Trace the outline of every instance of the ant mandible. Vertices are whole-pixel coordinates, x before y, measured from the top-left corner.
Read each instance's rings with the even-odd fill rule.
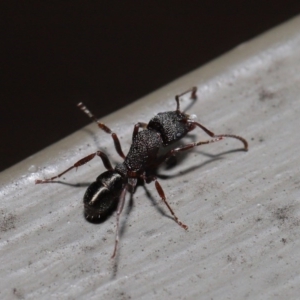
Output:
[[[139,122],[134,126],[132,138],[132,144],[126,157],[124,154],[118,136],[108,127],[97,119],[87,108],[83,103],[79,103],[78,107],[94,121],[96,122],[99,128],[111,135],[117,152],[124,161],[118,164],[113,168],[106,154],[102,151],[98,151],[87,156],[81,159],[69,168],[56,176],[47,179],[34,181],[36,184],[47,183],[51,182],[73,169],[82,166],[91,160],[96,156],[100,157],[107,171],[98,176],[96,180],[88,188],[83,198],[85,215],[86,219],[95,219],[103,217],[117,203],[116,232],[115,243],[112,258],[115,257],[119,240],[119,219],[124,206],[126,191],[129,190],[133,191],[137,184],[137,180],[142,179],[146,184],[154,181],[157,192],[168,208],[174,219],[185,231],[189,227],[180,221],[167,201],[164,192],[153,171],[170,157],[175,155],[179,152],[189,150],[197,146],[216,142],[228,137],[238,139],[243,143],[245,152],[248,150],[248,144],[246,140],[240,136],[229,134],[215,134],[199,123],[195,121],[187,114],[180,110],[180,105],[179,98],[187,93],[191,93],[191,98],[196,99],[197,88],[193,87],[185,92],[175,96],[177,106],[175,111],[161,112],[154,116],[148,124]],[[188,133],[198,127],[199,127],[213,139],[203,141],[195,142],[169,150],[165,154],[158,156],[159,150],[181,139]]]

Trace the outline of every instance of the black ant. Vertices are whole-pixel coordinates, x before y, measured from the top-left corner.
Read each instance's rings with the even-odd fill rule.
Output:
[[[119,239],[119,218],[124,206],[126,191],[129,190],[134,191],[137,184],[138,179],[142,179],[146,184],[154,181],[157,192],[168,208],[174,219],[185,231],[189,227],[180,221],[166,200],[165,194],[161,186],[153,172],[158,166],[177,153],[191,149],[198,146],[219,141],[227,137],[238,139],[243,143],[245,152],[248,150],[248,144],[246,140],[240,136],[228,134],[222,134],[216,135],[205,127],[192,119],[192,117],[180,110],[180,105],[179,98],[187,93],[191,93],[191,98],[196,99],[197,88],[194,87],[179,95],[175,96],[177,106],[175,111],[162,112],[153,117],[148,124],[139,122],[134,126],[132,138],[132,144],[126,157],[124,154],[118,136],[108,127],[97,119],[87,108],[83,103],[79,103],[78,107],[93,120],[97,123],[98,127],[112,136],[116,151],[125,160],[113,168],[106,154],[101,151],[98,151],[87,156],[78,161],[71,167],[56,176],[47,179],[34,181],[37,184],[44,183],[48,183],[63,175],[74,168],[77,168],[85,164],[97,156],[101,158],[107,171],[98,176],[96,180],[88,188],[83,198],[85,214],[86,219],[94,219],[101,218],[117,204],[116,236],[114,250],[111,258],[115,257]],[[197,127],[199,127],[207,133],[212,139],[188,144],[168,151],[164,154],[159,156],[158,153],[160,149],[174,143],[182,138]]]

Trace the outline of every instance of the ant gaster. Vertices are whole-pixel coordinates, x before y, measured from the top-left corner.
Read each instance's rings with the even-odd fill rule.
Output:
[[[192,117],[180,110],[180,105],[179,98],[187,93],[191,93],[191,98],[196,99],[197,88],[194,87],[179,95],[175,96],[177,106],[175,111],[161,112],[156,115],[147,123],[138,122],[134,127],[132,138],[132,144],[126,157],[124,154],[118,136],[108,127],[97,119],[87,108],[83,103],[79,103],[78,107],[86,114],[97,123],[98,127],[111,135],[117,152],[124,160],[113,168],[106,154],[102,151],[98,151],[87,156],[78,161],[72,166],[63,172],[51,178],[42,180],[36,180],[35,184],[48,183],[63,175],[74,168],[77,168],[85,164],[97,156],[101,158],[107,171],[98,176],[96,180],[88,188],[83,198],[85,214],[86,219],[93,219],[100,218],[106,214],[117,202],[117,212],[115,245],[113,251],[112,258],[115,257],[119,239],[119,218],[124,206],[126,191],[129,190],[134,191],[138,178],[147,183],[154,181],[157,192],[168,208],[174,219],[185,231],[189,227],[180,221],[167,201],[163,189],[152,171],[169,158],[176,155],[179,152],[185,151],[201,145],[216,142],[228,137],[240,140],[244,146],[244,150],[248,151],[248,144],[246,140],[240,136],[228,134],[222,134],[216,135],[198,122],[194,121]],[[181,139],[188,133],[197,127],[199,127],[213,139],[191,143],[172,149],[159,156],[158,153],[160,149],[172,144]]]

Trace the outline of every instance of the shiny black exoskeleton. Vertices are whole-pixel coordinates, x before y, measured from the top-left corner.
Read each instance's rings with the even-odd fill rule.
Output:
[[[100,151],[91,154],[78,161],[74,165],[58,175],[48,179],[42,180],[36,180],[36,183],[48,183],[61,176],[72,169],[85,164],[96,156],[101,158],[107,171],[98,176],[96,180],[88,188],[83,199],[86,219],[98,219],[106,215],[113,207],[117,205],[117,216],[115,245],[112,257],[114,257],[116,253],[119,237],[119,218],[125,203],[125,196],[128,188],[133,192],[139,178],[148,183],[154,181],[157,191],[161,198],[167,206],[175,221],[185,229],[189,228],[179,220],[170,206],[167,201],[163,190],[152,171],[169,158],[179,152],[188,150],[197,146],[222,140],[223,138],[230,137],[240,140],[244,146],[244,150],[248,150],[248,144],[246,140],[240,136],[225,134],[216,135],[198,122],[194,121],[192,117],[185,113],[180,111],[180,107],[179,98],[185,94],[191,93],[191,99],[196,99],[196,94],[197,88],[193,87],[187,91],[175,97],[177,106],[175,111],[162,112],[153,117],[148,124],[139,122],[134,127],[131,147],[126,157],[122,150],[118,137],[111,129],[101,122],[80,102],[77,106],[98,124],[99,128],[112,136],[117,153],[125,160],[122,163],[118,164],[113,168],[106,154]],[[198,126],[207,133],[213,139],[192,143],[178,147],[168,151],[164,154],[158,155],[160,149],[174,143],[182,138]]]

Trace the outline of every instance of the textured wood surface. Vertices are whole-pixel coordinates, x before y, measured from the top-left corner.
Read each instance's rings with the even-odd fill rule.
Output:
[[[138,121],[146,122],[157,112],[175,109],[174,96],[195,84],[198,88],[198,100],[193,103],[186,96],[181,102],[183,107],[189,107],[188,112],[196,114],[199,121],[216,133],[236,133],[248,139],[250,146],[249,152],[233,151],[243,146],[237,141],[231,139],[199,148],[179,156],[177,165],[172,169],[161,168],[160,173],[170,177],[160,181],[170,202],[180,219],[190,226],[187,233],[173,221],[152,184],[137,189],[131,207],[129,198],[122,217],[122,233],[118,255],[115,261],[110,260],[114,242],[115,214],[99,225],[88,224],[83,217],[82,198],[87,184],[91,183],[104,169],[100,160],[96,158],[85,166],[66,174],[62,180],[65,184],[34,185],[35,179],[52,176],[70,166],[79,159],[101,148],[108,154],[114,163],[120,160],[114,149],[111,138],[92,124],[7,170],[1,174],[0,269],[0,299],[300,299],[300,255],[300,160],[299,156],[300,102],[300,17],[238,47],[227,54],[102,120],[120,136],[124,152],[128,150],[134,123]],[[194,134],[186,138],[185,142],[194,139],[204,140],[208,137],[200,130],[195,130]],[[80,183],[81,187],[66,185]]]

